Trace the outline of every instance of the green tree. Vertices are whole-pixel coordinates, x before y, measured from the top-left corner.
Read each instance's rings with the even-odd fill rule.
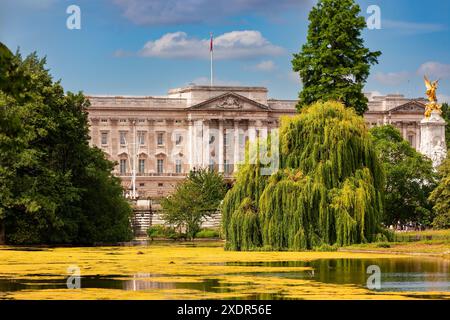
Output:
[[[0,162],[0,213],[3,217],[7,241],[11,243],[85,243],[122,241],[129,240],[132,236],[129,221],[131,208],[122,196],[122,190],[119,180],[110,174],[114,164],[106,160],[104,154],[98,149],[89,147],[89,132],[87,116],[88,100],[81,94],[65,93],[59,82],[54,82],[45,66],[45,59],[39,59],[34,53],[24,59],[18,54],[12,56],[7,53],[7,59],[2,59],[1,69],[0,100],[1,105],[0,150],[2,156]]]
[[[446,143],[447,149],[449,149],[450,151],[450,108],[448,104],[449,103],[443,103],[442,106],[442,116],[446,122],[446,124],[447,122],[445,131],[446,137]]]
[[[354,243],[370,242],[380,237],[381,230],[380,223],[383,210],[383,196],[384,174],[363,119],[352,110],[337,102],[320,102],[303,109],[298,116],[282,118],[280,130],[280,169],[270,176],[261,175],[261,163],[251,164],[248,160],[238,173],[236,183],[226,196],[222,206],[223,231],[227,241],[226,248],[233,250],[249,250],[263,248],[269,250],[298,250],[309,249],[325,244],[348,245]]]
[[[187,178],[177,186],[175,192],[167,198],[163,199],[161,203],[163,210],[164,219],[167,223],[178,227],[185,228],[188,239],[194,239],[196,234],[200,229],[202,221],[216,212],[226,193],[226,185],[222,176],[213,171],[205,169],[198,169],[190,172]]]
[[[385,194],[385,213],[383,221],[386,225],[396,224],[398,220],[404,223],[408,221],[420,222],[425,225],[429,225],[432,221],[432,207],[428,199],[430,193],[435,186],[437,177],[434,171],[430,160],[418,152],[406,141],[402,137],[400,131],[390,125],[373,127],[370,131],[386,175]]]
[[[300,101],[296,108],[300,109],[317,101],[339,100],[347,107],[353,107],[360,116],[366,111],[368,101],[362,91],[370,70],[370,66],[377,63],[381,52],[372,52],[364,46],[364,41],[361,34],[366,25],[364,17],[360,16],[360,7],[352,0],[319,0],[317,4],[311,11],[309,15],[309,26],[307,40],[299,54],[295,54],[292,63],[294,72],[299,72],[303,84],[303,88],[299,95]]]
[[[437,187],[433,191],[430,196],[429,199],[434,205],[433,209],[435,210],[436,216],[433,222],[433,227],[440,229],[450,228],[450,154],[448,154],[447,158],[439,168],[440,181]]]

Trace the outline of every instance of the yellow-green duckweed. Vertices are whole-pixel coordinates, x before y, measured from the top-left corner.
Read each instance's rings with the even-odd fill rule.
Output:
[[[337,262],[337,266],[343,270],[358,268],[357,283],[364,283],[365,272],[362,265],[347,265],[349,261],[406,258],[402,256],[372,253],[330,252],[236,252],[224,251],[221,245],[209,246],[162,245],[127,247],[45,248],[31,250],[14,247],[0,247],[0,299],[228,299],[235,298],[270,299],[274,298],[299,299],[377,299],[450,298],[450,291],[434,290],[419,292],[410,291],[371,291],[364,286],[355,284],[353,280],[334,283],[329,282],[320,275],[314,274],[315,270],[308,262],[320,261]],[[76,266],[80,268],[81,277],[81,289],[68,289],[64,287],[69,266]]]

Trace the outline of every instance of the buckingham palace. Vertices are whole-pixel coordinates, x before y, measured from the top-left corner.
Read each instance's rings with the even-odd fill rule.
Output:
[[[242,159],[246,143],[265,137],[278,128],[281,116],[296,114],[296,100],[282,100],[268,98],[268,90],[263,87],[247,87],[203,86],[191,85],[183,88],[171,89],[166,96],[88,96],[91,104],[88,110],[90,126],[91,144],[103,150],[109,159],[117,163],[113,174],[120,177],[126,190],[133,191],[133,198],[159,198],[168,195],[177,183],[184,178],[189,171],[195,168],[206,167],[216,170],[231,179],[237,169],[237,165]],[[423,118],[426,100],[422,99],[409,99],[401,95],[374,96],[368,93],[369,109],[364,116],[369,127],[386,124],[391,124],[397,127],[405,138],[414,148],[419,149],[420,133],[420,122]]]

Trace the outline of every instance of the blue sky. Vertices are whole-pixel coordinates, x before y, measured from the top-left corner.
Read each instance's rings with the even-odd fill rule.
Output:
[[[18,46],[24,55],[36,50],[40,56],[47,56],[48,65],[55,79],[61,79],[66,90],[84,92],[89,94],[138,95],[164,95],[169,88],[184,86],[190,83],[207,84],[209,80],[209,33],[213,32],[216,39],[215,84],[265,86],[269,88],[269,96],[276,98],[295,99],[301,86],[298,76],[291,71],[292,54],[298,51],[306,39],[308,13],[315,0],[58,0],[0,0],[0,40],[15,52]],[[364,37],[369,48],[383,52],[378,65],[373,68],[365,90],[383,93],[402,93],[410,97],[424,96],[423,73],[441,79],[440,100],[450,100],[450,0],[359,0],[363,15],[368,17],[366,10],[371,5],[378,5],[381,10],[382,30],[365,30]],[[81,30],[70,30],[66,27],[67,7],[74,4],[81,8]]]

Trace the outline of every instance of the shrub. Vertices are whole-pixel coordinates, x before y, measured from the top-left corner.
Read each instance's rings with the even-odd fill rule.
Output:
[[[338,250],[338,246],[336,245],[322,244],[322,245],[314,247],[313,250],[313,251],[322,252],[334,252]]]
[[[375,242],[393,242],[395,238],[395,233],[387,229],[383,229],[385,230],[381,230],[381,232],[376,235]]]
[[[198,238],[219,238],[220,236],[219,231],[214,229],[204,229],[196,233],[196,237]]]
[[[161,225],[154,225],[156,226],[151,226],[147,231],[148,237],[150,237],[153,241],[153,238],[158,237],[166,237],[166,227],[165,227]]]

